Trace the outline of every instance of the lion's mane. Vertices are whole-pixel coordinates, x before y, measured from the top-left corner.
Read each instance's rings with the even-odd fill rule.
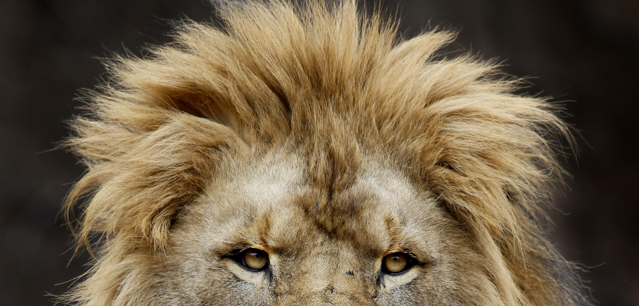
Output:
[[[325,185],[326,197],[348,187],[359,165],[359,152],[371,152],[401,170],[416,187],[431,190],[472,236],[491,270],[486,272],[499,294],[491,305],[575,305],[585,302],[573,266],[561,257],[545,235],[546,218],[543,209],[553,186],[564,174],[555,158],[562,148],[557,138],[570,138],[569,129],[555,116],[559,110],[542,98],[514,94],[519,81],[499,73],[494,62],[484,62],[469,54],[450,59],[435,53],[453,40],[454,35],[444,31],[429,31],[409,40],[398,39],[396,24],[377,15],[360,13],[355,2],[348,0],[332,4],[314,0],[300,8],[284,0],[220,5],[221,27],[186,21],[176,32],[173,44],[152,48],[144,58],[120,57],[107,63],[110,79],[87,95],[88,111],[73,121],[74,136],[67,141],[70,148],[81,157],[88,170],[71,191],[66,206],[68,212],[80,201],[83,213],[75,230],[78,247],[94,245],[96,258],[85,279],[68,296],[80,305],[122,305],[123,284],[140,281],[134,274],[135,266],[145,264],[135,254],[141,250],[162,255],[174,216],[202,193],[210,179],[221,174],[215,166],[226,156],[249,150],[256,155],[287,145],[294,146],[307,162],[306,176],[310,184]]]

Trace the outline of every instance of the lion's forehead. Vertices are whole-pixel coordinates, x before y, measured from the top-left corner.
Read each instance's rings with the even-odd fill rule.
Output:
[[[208,229],[223,237],[225,241],[237,241],[237,244],[259,246],[277,253],[291,253],[300,254],[315,250],[314,257],[326,255],[334,250],[340,252],[343,259],[347,252],[360,256],[377,257],[404,242],[407,230],[409,234],[418,232],[428,213],[427,202],[399,172],[383,165],[371,158],[365,158],[353,184],[349,188],[333,194],[328,199],[324,185],[319,187],[308,184],[304,177],[304,164],[297,156],[279,155],[261,161],[243,173],[224,182],[217,182],[217,187],[207,193],[216,196],[208,196],[199,214],[210,223]]]

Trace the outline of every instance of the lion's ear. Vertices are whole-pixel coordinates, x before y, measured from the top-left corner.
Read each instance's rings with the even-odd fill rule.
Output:
[[[153,249],[160,249],[165,245],[171,221],[179,209],[196,198],[215,174],[216,166],[224,156],[241,151],[247,147],[232,129],[212,121],[187,114],[167,114],[167,120],[155,130],[141,133],[133,132],[122,126],[102,124],[85,120],[79,121],[76,126],[83,136],[71,140],[72,148],[83,157],[89,165],[89,172],[75,185],[68,198],[67,209],[83,195],[89,192],[93,193],[88,201],[77,234],[79,245],[88,244],[91,235],[95,234],[107,237],[117,236],[121,239],[133,239],[135,245],[146,241]]]
[[[432,185],[438,185],[443,193],[442,199],[470,213],[474,220],[480,220],[494,232],[507,232],[517,235],[521,230],[519,226],[526,223],[519,219],[544,218],[544,207],[551,192],[553,184],[562,180],[563,171],[555,157],[562,151],[561,141],[566,138],[569,144],[572,140],[569,129],[556,115],[557,108],[542,99],[527,97],[516,97],[506,93],[491,94],[487,88],[487,94],[472,94],[453,97],[429,105],[426,111],[436,113],[438,128],[432,137],[438,139],[437,150],[428,149],[440,153],[436,156],[435,168],[442,168],[430,177]],[[455,170],[446,169],[446,165]]]
[[[278,81],[257,68],[259,63],[252,63],[250,54],[246,54],[227,33],[205,26],[187,22],[177,34],[175,46],[154,48],[145,58],[117,58],[107,63],[110,76],[109,81],[88,96],[90,115],[78,118],[72,125],[77,134],[67,142],[68,147],[83,159],[89,170],[71,191],[67,201],[67,212],[71,209],[81,196],[92,193],[77,231],[79,245],[87,244],[92,233],[107,237],[116,235],[149,241],[155,248],[164,246],[171,219],[181,207],[195,198],[212,177],[216,165],[222,156],[234,156],[229,151],[242,151],[250,146],[281,141],[290,128],[289,111],[281,96],[272,90]]]
[[[90,113],[72,122],[75,134],[65,145],[84,160],[89,169],[71,191],[66,202],[67,217],[81,197],[89,196],[84,202],[83,215],[75,229],[78,246],[86,245],[90,250],[89,240],[92,235],[108,238],[135,239],[139,242],[148,242],[151,247],[159,250],[165,245],[171,221],[181,207],[194,200],[212,178],[221,158],[234,155],[246,149],[257,136],[248,132],[261,123],[254,120],[254,111],[248,103],[256,98],[243,96],[222,67],[193,54],[195,50],[169,48],[155,50],[152,56],[144,59],[132,58],[118,58],[106,64],[111,75],[109,82],[87,96]],[[220,34],[212,30],[211,35]]]

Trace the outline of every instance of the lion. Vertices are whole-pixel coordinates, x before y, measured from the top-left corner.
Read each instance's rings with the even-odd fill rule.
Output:
[[[221,26],[185,21],[176,31],[173,43],[152,48],[146,57],[120,56],[107,63],[110,79],[87,95],[89,111],[73,120],[74,134],[66,143],[88,169],[70,192],[66,205],[67,215],[80,204],[81,215],[74,230],[78,249],[87,248],[94,256],[87,274],[63,299],[77,305],[484,305],[498,306],[589,305],[574,265],[563,258],[549,240],[546,207],[553,189],[565,175],[557,160],[573,132],[558,116],[561,108],[542,98],[515,94],[521,80],[502,74],[496,61],[484,61],[470,54],[449,58],[436,52],[454,40],[454,32],[431,30],[411,39],[397,38],[397,23],[377,12],[363,13],[354,0],[330,2],[315,0],[297,5],[285,0],[220,4]]]

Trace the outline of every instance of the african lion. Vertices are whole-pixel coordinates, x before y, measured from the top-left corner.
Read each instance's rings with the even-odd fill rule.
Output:
[[[328,4],[315,0],[299,7],[283,0],[223,4],[220,9],[222,28],[187,21],[177,32],[174,43],[154,48],[147,58],[119,58],[107,64],[113,77],[90,95],[89,113],[73,121],[75,134],[67,143],[89,168],[70,193],[66,206],[68,212],[79,202],[84,203],[76,233],[78,246],[95,250],[95,260],[83,281],[67,295],[67,302],[83,305],[514,305],[538,306],[588,304],[572,265],[561,257],[545,235],[543,204],[563,173],[556,161],[558,138],[570,137],[569,129],[556,117],[557,108],[541,98],[514,95],[518,80],[501,75],[494,64],[469,55],[447,60],[435,52],[453,40],[451,33],[430,31],[409,40],[397,39],[396,24],[375,14],[365,15],[352,0]]]

